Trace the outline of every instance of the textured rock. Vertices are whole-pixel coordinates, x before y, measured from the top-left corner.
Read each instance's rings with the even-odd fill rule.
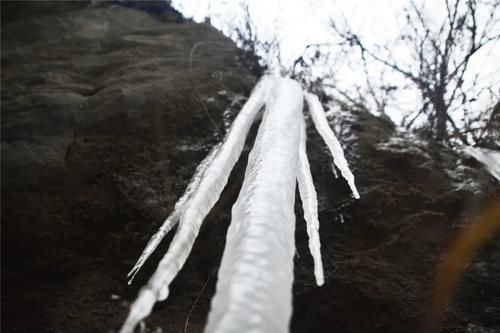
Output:
[[[140,10],[106,3],[72,2],[2,2],[2,321],[4,332],[105,332],[118,329],[126,314],[126,306],[153,269],[159,256],[166,248],[167,241],[150,260],[132,288],[126,285],[125,275],[149,238],[183,191],[195,167],[218,138],[206,112],[222,131],[257,79],[240,60],[236,45],[209,26],[179,20],[178,13],[139,4]],[[297,204],[297,251],[292,332],[416,332],[421,324],[421,316],[430,297],[436,264],[454,233],[467,223],[469,216],[489,198],[499,193],[498,183],[477,163],[434,143],[396,132],[392,125],[361,110],[346,110],[331,114],[331,122],[346,147],[362,197],[358,202],[351,199],[347,184],[331,175],[329,154],[314,129],[310,129],[309,155],[320,202],[321,236],[326,282],[322,289],[315,286],[311,260],[308,254],[305,224]],[[232,175],[229,185],[205,222],[191,257],[171,288],[171,298],[156,307],[147,324],[152,330],[160,325],[165,333],[183,331],[187,314],[208,278],[208,285],[189,318],[189,332],[200,332],[205,322],[230,218],[230,209],[238,194],[246,162],[243,156]],[[468,327],[478,332],[499,329],[500,297],[500,248],[497,237],[488,244],[467,272],[445,326],[446,332],[463,332]],[[195,48],[190,72],[190,55]]]

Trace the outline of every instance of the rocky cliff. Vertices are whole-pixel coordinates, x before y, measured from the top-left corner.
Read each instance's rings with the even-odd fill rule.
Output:
[[[232,41],[209,26],[184,20],[174,11],[157,3],[124,6],[112,3],[68,2],[2,2],[1,68],[2,172],[2,332],[106,332],[117,329],[125,317],[128,303],[151,272],[166,247],[165,243],[130,287],[124,278],[143,247],[183,191],[195,167],[224,132],[258,78]],[[314,283],[304,221],[297,205],[297,249],[292,332],[417,332],[430,297],[437,263],[451,238],[488,199],[500,193],[498,183],[477,163],[442,146],[397,131],[392,124],[361,110],[346,109],[330,114],[331,123],[346,148],[361,194],[361,200],[351,200],[346,183],[331,176],[330,158],[319,137],[311,129],[308,146],[313,174],[320,201],[321,237],[326,279],[325,287],[317,288]],[[244,155],[233,172],[227,189],[205,222],[190,259],[172,286],[170,298],[156,307],[148,322],[148,329],[169,332],[183,331],[190,310],[188,332],[201,332],[208,312],[233,204],[241,184],[246,161]],[[492,332],[500,327],[500,246],[498,237],[491,240],[468,269],[444,325],[445,332]],[[193,309],[193,304],[206,282],[207,286]]]

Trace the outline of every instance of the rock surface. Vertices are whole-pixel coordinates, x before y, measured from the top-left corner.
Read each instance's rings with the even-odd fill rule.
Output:
[[[168,241],[162,245],[130,288],[124,278],[143,247],[183,191],[197,163],[219,139],[210,117],[222,133],[258,78],[247,70],[234,43],[209,26],[181,20],[175,11],[141,5],[136,8],[89,2],[2,2],[2,111],[2,332],[106,332],[118,329],[127,312],[127,306],[154,268]],[[312,169],[320,201],[321,240],[327,282],[321,289],[315,286],[304,221],[298,204],[296,278],[291,332],[418,332],[433,285],[434,273],[440,257],[455,232],[468,223],[468,218],[488,199],[500,193],[498,184],[479,164],[441,146],[396,131],[392,125],[361,110],[346,110],[330,114],[331,122],[345,146],[362,196],[358,202],[350,198],[348,185],[332,176],[326,147],[311,127],[308,145]],[[173,285],[169,299],[156,307],[147,324],[152,333],[160,326],[163,332],[183,332],[187,316],[205,282],[209,282],[189,318],[188,332],[201,332],[205,322],[230,218],[230,209],[238,194],[246,162],[244,156],[234,170],[227,189],[205,222],[190,259]],[[445,332],[491,332],[500,329],[500,249],[498,237],[493,239],[469,267],[445,324]]]

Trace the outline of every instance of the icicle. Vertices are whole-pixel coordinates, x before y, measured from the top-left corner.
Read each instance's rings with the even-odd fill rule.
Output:
[[[495,178],[500,181],[500,152],[495,150],[485,148],[466,146],[463,148],[463,152],[467,154],[483,164],[488,172]]]
[[[297,82],[287,79],[275,79],[275,97],[268,101],[253,149],[250,153],[244,180],[240,194],[232,209],[232,220],[228,232],[223,257],[218,275],[217,289],[214,297],[205,332],[210,333],[237,333],[244,332],[265,333],[288,333],[292,307],[293,259],[295,249],[295,223],[294,206],[296,179],[296,170],[303,102],[302,91]]]
[[[331,163],[331,169],[335,179],[338,179],[338,174],[334,163]]]
[[[298,161],[297,176],[299,191],[303,206],[304,215],[307,225],[307,231],[309,238],[309,247],[314,263],[314,273],[317,285],[320,286],[324,284],[324,278],[323,267],[320,248],[319,225],[318,214],[317,209],[318,205],[317,196],[312,177],[306,149],[306,141],[307,137],[305,127],[305,122],[303,118],[301,120],[300,141],[298,154]]]
[[[180,220],[178,229],[167,252],[159,264],[157,269],[148,282],[140,291],[137,299],[131,306],[129,315],[121,329],[120,333],[132,333],[137,324],[150,313],[154,304],[167,298],[169,291],[168,287],[186,261],[203,220],[218,199],[229,177],[230,172],[241,154],[247,135],[255,117],[264,104],[269,88],[270,81],[269,77],[263,77],[234,121],[223,143],[206,170],[196,190],[191,196],[187,205],[180,215]]]
[[[337,166],[345,180],[347,181],[355,198],[359,199],[359,194],[356,188],[353,175],[349,168],[347,161],[346,161],[342,147],[329,126],[322,106],[317,96],[306,92],[305,97],[308,104],[311,115],[316,128],[329,148],[333,156],[335,165]]]
[[[196,168],[195,172],[188,185],[185,192],[176,203],[173,210],[156,233],[151,237],[141,255],[132,269],[128,274],[129,279],[128,284],[131,284],[135,276],[148,258],[155,250],[161,241],[177,223],[182,213],[188,204],[193,193],[197,190],[205,172],[217,153],[221,144],[217,144]]]
[[[140,291],[120,332],[129,333],[149,314],[156,302],[167,298],[170,284],[184,264],[190,252],[203,220],[218,199],[243,148],[245,140],[253,121],[261,115],[260,108],[266,107],[254,146],[250,154],[241,192],[232,210],[232,221],[229,228],[214,299],[205,332],[210,333],[230,333],[243,332],[266,333],[271,332],[284,333],[288,331],[292,305],[292,295],[295,218],[294,213],[295,187],[298,182],[309,238],[309,246],[315,265],[314,272],[318,286],[324,283],[323,269],[321,261],[317,199],[306,153],[306,141],[305,124],[302,113],[303,93],[297,82],[289,79],[263,77],[229,130],[224,142],[214,149],[199,165],[185,192],[175,205],[174,210],[151,239],[130,274],[131,280],[168,232],[178,222],[179,226],[167,252],[147,284]],[[317,97],[311,94],[305,94],[315,126],[329,147],[335,163],[350,186],[355,197],[360,198],[340,144],[329,127],[322,107]]]

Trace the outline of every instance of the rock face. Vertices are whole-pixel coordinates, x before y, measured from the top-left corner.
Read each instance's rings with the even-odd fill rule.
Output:
[[[2,111],[2,332],[105,332],[118,329],[127,312],[127,306],[154,268],[168,241],[159,249],[130,288],[124,278],[147,241],[183,191],[197,163],[219,139],[216,129],[223,133],[257,79],[257,75],[247,70],[234,43],[209,26],[181,20],[177,12],[155,5],[126,6],[85,2],[2,2]],[[362,197],[359,201],[350,200],[348,185],[330,174],[330,158],[320,138],[311,129],[309,144],[312,171],[319,194],[322,249],[327,283],[321,288],[315,288],[304,220],[297,204],[297,251],[292,332],[418,332],[433,284],[434,273],[441,254],[456,231],[467,223],[467,218],[489,198],[500,193],[498,183],[476,163],[438,145],[396,132],[392,125],[361,110],[346,110],[331,114],[331,122],[346,147]],[[205,222],[190,259],[172,286],[170,299],[157,306],[147,325],[152,329],[162,326],[163,332],[182,332],[189,312],[188,332],[201,332],[205,322],[230,218],[230,209],[238,194],[246,162],[244,156],[237,166],[222,197]],[[490,332],[500,328],[500,248],[498,237],[492,240],[470,266],[445,323],[445,332]],[[191,308],[201,289],[199,301]]]

